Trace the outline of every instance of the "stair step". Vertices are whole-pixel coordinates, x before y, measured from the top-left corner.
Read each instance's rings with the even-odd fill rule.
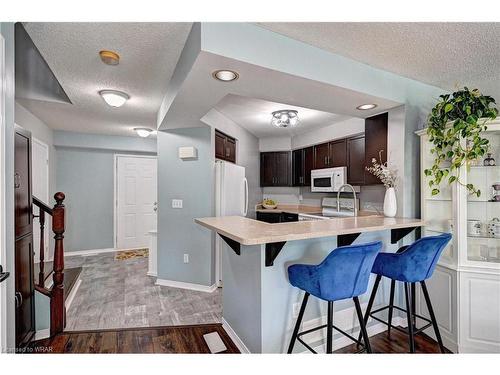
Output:
[[[82,271],[82,267],[76,267],[74,268],[68,268],[64,270],[64,280],[65,300],[67,299],[79,278]],[[52,279],[47,276],[45,278],[45,283],[44,288],[50,293],[52,286]],[[52,264],[48,264],[52,262],[45,262],[45,270],[49,269],[48,274],[52,276]],[[37,268],[37,264],[35,264],[35,269],[38,273],[40,268]],[[36,282],[37,287],[39,288],[37,280]],[[46,294],[39,290],[38,291],[42,293]]]

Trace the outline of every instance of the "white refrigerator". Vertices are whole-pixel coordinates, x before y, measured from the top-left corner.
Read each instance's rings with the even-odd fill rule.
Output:
[[[215,190],[216,196],[216,216],[246,216],[248,211],[248,184],[245,175],[245,168],[229,162],[221,161],[216,161],[215,165],[216,181],[216,186]],[[216,265],[215,270],[217,287],[222,285],[222,266],[221,268],[222,248],[225,242],[216,234]]]

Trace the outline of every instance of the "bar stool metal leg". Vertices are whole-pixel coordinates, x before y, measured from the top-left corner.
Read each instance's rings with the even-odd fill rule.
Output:
[[[446,353],[445,348],[443,344],[436,318],[435,317],[431,302],[425,282],[426,281],[421,281],[420,283],[423,292],[427,307],[431,320],[438,343],[440,348],[441,353]]]
[[[328,301],[328,305],[327,324],[327,336],[326,353],[331,355],[332,351],[333,331],[333,301]]]
[[[416,286],[414,282],[412,282],[411,285],[411,296],[412,314],[412,318],[414,333],[416,330]]]
[[[410,284],[409,282],[404,282],[405,291],[406,307],[407,319],[408,329],[409,341],[410,353],[415,353],[414,336],[413,326],[412,311],[411,299]]]
[[[358,297],[353,298],[358,318],[360,325],[360,330],[362,335],[366,350],[367,353],[372,353],[371,347],[369,342],[369,338],[366,329],[365,320],[364,320],[359,301]]]
[[[297,338],[297,334],[298,334],[303,317],[304,313],[308,300],[310,293],[306,292],[303,299],[302,303],[296,323],[294,329],[287,353],[289,354],[292,353],[295,342]]]
[[[380,282],[382,277],[381,275],[377,275],[374,284],[369,300],[365,314],[364,319],[364,323],[366,327],[366,323],[367,324],[372,307],[375,299],[378,288]],[[362,332],[360,332],[358,336],[358,341],[361,341],[362,336]],[[357,346],[359,347],[359,343]]]
[[[393,311],[394,302],[395,284],[395,280],[391,280],[390,295],[388,313],[388,327],[387,334],[390,335],[390,332],[392,323]]]

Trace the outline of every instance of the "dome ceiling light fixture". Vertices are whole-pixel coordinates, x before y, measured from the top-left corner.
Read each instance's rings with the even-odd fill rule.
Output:
[[[115,66],[119,64],[120,58],[119,54],[115,52],[108,50],[101,50],[99,53],[102,62],[107,65]]]
[[[298,111],[294,110],[284,109],[286,110],[280,110],[272,112],[271,124],[279,128],[288,128],[297,126],[299,122]]]
[[[356,109],[361,110],[368,110],[373,109],[377,107],[377,104],[364,104],[357,106]]]
[[[123,92],[115,90],[102,90],[98,92],[100,95],[107,104],[112,107],[119,107],[123,106],[128,99],[130,99],[129,95]]]
[[[212,73],[212,77],[217,80],[225,82],[229,82],[237,80],[239,78],[239,74],[237,72],[230,70],[217,70]]]
[[[148,128],[135,128],[133,129],[140,137],[145,138],[147,137],[154,131]]]

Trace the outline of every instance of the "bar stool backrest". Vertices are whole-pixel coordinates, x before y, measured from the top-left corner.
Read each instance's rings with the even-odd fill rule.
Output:
[[[350,298],[361,295],[366,292],[372,267],[376,257],[382,247],[382,242],[379,241],[370,243],[340,247],[332,251],[317,267],[317,272],[320,290],[321,294],[320,298],[332,301]]]
[[[402,260],[398,263],[402,266],[400,271],[404,276],[405,281],[416,282],[425,280],[431,277],[442,252],[452,237],[448,232],[437,236],[430,236],[419,239],[412,244],[404,251],[397,256]]]

